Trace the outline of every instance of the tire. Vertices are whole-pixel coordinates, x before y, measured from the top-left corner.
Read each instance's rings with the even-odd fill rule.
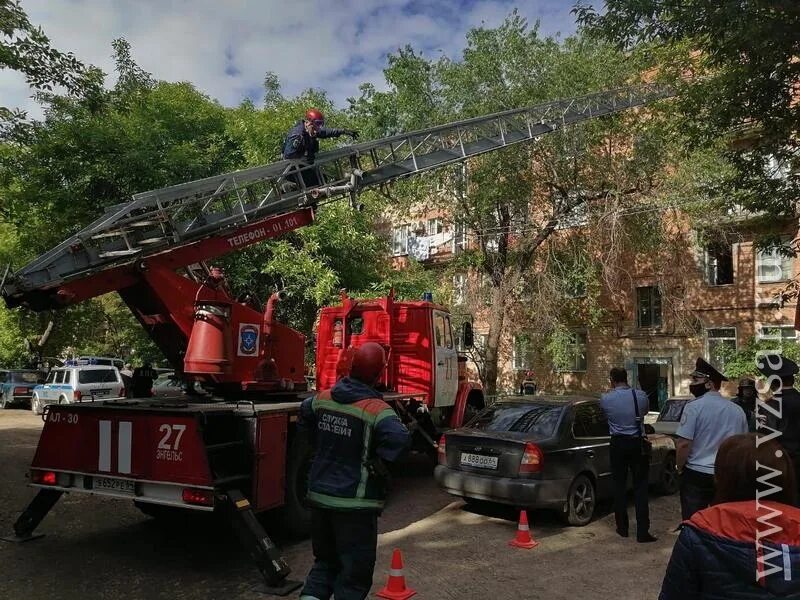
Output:
[[[34,414],[38,415],[42,414],[42,407],[41,402],[38,395],[34,394],[31,399],[31,410]]]
[[[306,501],[309,472],[314,450],[304,435],[296,435],[289,450],[287,464],[285,505],[277,511],[283,528],[291,537],[309,537],[311,530],[311,512]]]
[[[64,396],[59,396],[58,400],[58,404],[60,405],[67,404],[68,402],[66,397]]]
[[[7,408],[11,403],[7,401],[6,396],[7,395],[3,394],[1,395],[0,396],[0,410],[3,410]]]
[[[677,472],[675,454],[669,453],[664,459],[662,463],[661,470],[656,487],[656,491],[662,495],[673,495],[679,490],[679,480]]]
[[[593,518],[597,502],[595,486],[589,477],[584,474],[580,474],[573,481],[570,486],[567,497],[567,503],[566,511],[562,512],[562,517],[570,526],[586,526]]]

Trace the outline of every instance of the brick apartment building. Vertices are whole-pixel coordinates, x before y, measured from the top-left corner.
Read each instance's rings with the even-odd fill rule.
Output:
[[[793,328],[795,300],[781,301],[780,294],[799,271],[796,259],[773,252],[758,251],[753,240],[765,230],[758,220],[739,216],[714,224],[714,229],[725,229],[724,240],[702,247],[696,226],[685,213],[673,213],[668,246],[658,256],[643,251],[624,257],[625,275],[614,289],[602,289],[599,300],[603,317],[591,327],[580,321],[580,290],[575,293],[575,316],[571,323],[570,366],[557,371],[542,348],[533,347],[522,328],[506,325],[501,342],[498,390],[515,391],[525,371],[532,369],[541,390],[597,393],[606,389],[608,370],[614,366],[625,366],[631,382],[648,392],[653,409],[668,396],[688,395],[689,375],[699,355],[724,369],[720,347],[740,348],[751,338],[780,340],[796,339],[798,333]],[[449,304],[455,316],[469,311],[479,345],[486,332],[485,311],[472,295],[481,294],[480,275],[473,272],[454,272],[446,268],[455,255],[472,244],[465,232],[450,224],[442,212],[423,211],[415,217],[391,217],[391,250],[400,269],[409,256],[447,275],[450,298],[436,298],[440,303]],[[768,225],[769,233],[781,232],[787,239],[796,239],[799,225],[795,218]],[[735,394],[736,382],[727,385],[726,393]]]

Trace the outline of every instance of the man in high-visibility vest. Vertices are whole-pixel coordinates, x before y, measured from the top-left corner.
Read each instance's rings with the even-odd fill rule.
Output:
[[[398,459],[410,442],[410,434],[395,412],[374,388],[386,367],[387,357],[382,345],[370,342],[361,346],[354,352],[349,376],[342,378],[329,390],[320,392],[302,402],[298,421],[299,435],[308,435],[314,447],[314,455],[310,469],[308,499],[312,509],[312,543],[315,560],[300,596],[301,600],[329,600],[332,595],[338,600],[362,600],[367,597],[371,586],[376,557],[377,535],[377,518],[384,506],[386,469],[383,461],[392,462]]]

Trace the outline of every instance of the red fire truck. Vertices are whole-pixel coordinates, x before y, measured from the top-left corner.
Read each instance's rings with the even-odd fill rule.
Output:
[[[303,504],[311,448],[293,432],[297,409],[307,393],[304,372],[304,335],[275,320],[275,307],[283,295],[275,292],[262,307],[250,294],[233,295],[221,270],[204,263],[311,223],[319,204],[349,193],[355,208],[358,191],[543,135],[563,125],[642,104],[664,93],[647,89],[616,91],[507,112],[319,154],[314,165],[286,161],[139,194],[132,201],[111,207],[102,217],[15,273],[7,269],[0,286],[7,305],[42,310],[67,306],[109,292],[118,292],[175,370],[212,393],[199,397],[94,401],[46,407],[45,424],[31,467],[31,485],[40,490],[14,525],[13,542],[34,539],[34,530],[63,493],[88,493],[132,501],[146,513],[157,517],[179,508],[225,514],[262,573],[271,593],[287,594],[300,585],[287,579],[290,570],[255,515],[272,509],[285,512],[284,522],[300,533],[308,528],[308,514]],[[466,416],[484,406],[481,388],[465,379],[447,309],[430,301],[402,302],[391,296],[362,302],[343,295],[341,306],[322,309],[317,340],[317,386],[326,389],[347,369],[352,347],[375,340],[390,348],[389,366],[380,384],[404,421],[415,431],[420,447],[435,448],[436,428],[459,426]],[[467,326],[463,336],[468,344],[472,333]],[[303,181],[321,182],[311,189]],[[315,177],[302,176],[311,168]]]

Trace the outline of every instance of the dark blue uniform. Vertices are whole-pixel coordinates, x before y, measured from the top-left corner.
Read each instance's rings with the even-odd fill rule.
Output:
[[[304,120],[299,120],[288,133],[284,143],[282,154],[284,159],[304,159],[309,163],[314,163],[316,153],[319,151],[319,139],[333,138],[351,134],[350,130],[323,127],[319,128],[316,137],[311,137],[305,129]]]
[[[308,499],[312,507],[312,542],[315,562],[308,576],[300,598],[326,600],[333,594],[337,600],[361,600],[366,598],[372,583],[377,541],[377,517],[385,502],[385,484],[377,459],[391,462],[397,460],[409,444],[410,435],[392,408],[383,401],[380,394],[360,381],[345,377],[328,392],[321,392],[302,402],[298,422],[299,434],[310,436],[315,452],[310,470]]]

